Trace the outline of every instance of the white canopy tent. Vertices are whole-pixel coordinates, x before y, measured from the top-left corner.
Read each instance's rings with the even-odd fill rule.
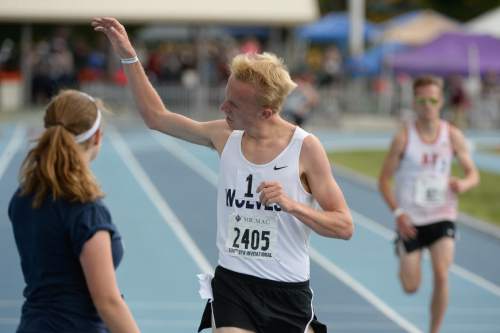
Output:
[[[382,38],[383,42],[391,42],[414,46],[422,45],[432,40],[445,32],[457,31],[460,27],[459,23],[437,12],[430,10],[422,10],[415,13],[413,17],[400,23],[389,25],[384,32]]]
[[[471,32],[483,34],[488,34],[495,37],[500,38],[500,6],[499,8],[494,9],[479,16],[468,22],[465,26],[466,30]]]
[[[127,23],[191,23],[196,25],[211,23],[260,24],[286,26],[306,23],[317,19],[320,14],[316,0],[255,0],[251,1],[233,0],[211,0],[207,1],[191,0],[174,1],[170,0],[149,0],[133,1],[99,0],[71,1],[49,0],[1,0],[0,5],[0,21],[23,22],[33,23],[38,22],[63,22],[76,23],[89,22],[93,16],[114,16]]]

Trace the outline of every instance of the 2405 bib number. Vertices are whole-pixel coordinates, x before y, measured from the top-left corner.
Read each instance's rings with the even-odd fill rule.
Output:
[[[260,245],[260,251],[268,251],[270,244],[270,231],[264,231],[245,229],[241,232],[240,228],[234,226],[235,237],[233,243],[233,248],[240,248],[249,249],[249,247],[253,250],[258,250]],[[262,245],[260,244],[262,240]]]

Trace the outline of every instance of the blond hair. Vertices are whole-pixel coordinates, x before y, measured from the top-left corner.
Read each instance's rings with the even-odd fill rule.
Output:
[[[49,192],[54,200],[62,198],[72,202],[79,202],[83,203],[97,200],[104,195],[82,153],[91,145],[88,139],[79,145],[75,140],[75,136],[84,132],[91,128],[97,118],[98,110],[102,108],[100,102],[81,92],[74,90],[67,90],[60,93],[52,99],[47,108],[44,118],[45,131],[36,141],[35,147],[30,150],[22,164],[20,174],[20,181],[21,195],[33,194],[33,208],[40,207]]]
[[[287,95],[297,86],[292,80],[288,71],[282,60],[272,53],[254,54],[241,54],[236,56],[232,61],[230,65],[230,69],[231,75],[238,80],[250,84],[256,88],[257,92],[257,99],[260,105],[271,108],[274,113],[279,112]]]

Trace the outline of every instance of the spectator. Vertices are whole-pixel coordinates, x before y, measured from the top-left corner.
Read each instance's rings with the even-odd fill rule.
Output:
[[[314,107],[318,105],[319,101],[319,95],[314,85],[314,76],[305,68],[296,72],[292,77],[297,86],[288,96],[283,107],[284,116],[288,118],[295,124],[302,127],[309,116]]]
[[[467,117],[470,106],[470,101],[468,96],[464,88],[463,81],[460,76],[451,76],[449,83],[449,104],[452,112],[451,117],[451,123],[457,127],[461,129],[465,129],[468,125],[468,121]]]

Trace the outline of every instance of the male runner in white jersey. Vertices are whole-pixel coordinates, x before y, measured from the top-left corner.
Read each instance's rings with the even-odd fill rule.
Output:
[[[437,333],[442,324],[448,301],[448,270],[453,261],[454,251],[455,222],[457,215],[457,200],[456,195],[465,192],[479,183],[479,174],[472,160],[462,132],[445,121],[440,119],[440,111],[443,105],[442,80],[436,77],[423,75],[415,80],[413,86],[416,120],[404,125],[394,137],[379,178],[379,188],[385,200],[395,216],[398,238],[396,242],[397,250],[400,260],[400,270],[399,274],[403,289],[408,293],[415,293],[420,285],[422,249],[427,246],[430,253],[434,277],[434,285],[431,306],[430,333]],[[450,175],[452,160],[455,155],[464,172],[464,178],[459,179]],[[395,176],[394,192],[390,185],[390,179]]]
[[[167,110],[147,78],[122,25],[113,18],[99,18],[92,21],[95,30],[104,32],[120,57],[138,108],[145,122],[150,128],[188,141],[215,149],[221,157],[219,177],[217,217],[217,246],[219,253],[219,263],[212,281],[213,300],[206,307],[199,330],[215,325],[216,333],[325,333],[327,327],[317,321],[312,306],[312,292],[309,287],[309,235],[311,230],[327,237],[349,239],[353,232],[352,218],[342,192],[333,177],[327,156],[318,139],[281,118],[280,112],[284,99],[295,86],[282,62],[272,54],[238,55],[230,64],[231,74],[227,84],[225,100],[220,108],[226,119],[207,122],[198,122]],[[314,208],[315,201],[322,208]]]

